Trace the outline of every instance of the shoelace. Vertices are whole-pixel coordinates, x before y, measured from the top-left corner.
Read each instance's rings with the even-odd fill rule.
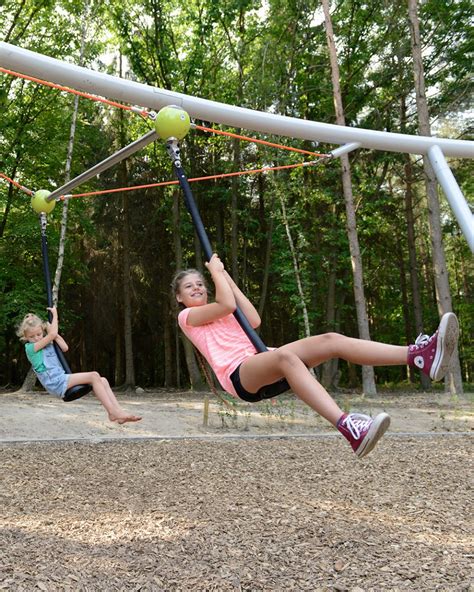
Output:
[[[361,434],[364,430],[370,426],[372,419],[366,415],[360,414],[349,414],[344,421],[344,426],[346,426],[349,431],[354,439],[359,439]]]
[[[430,341],[431,337],[425,334],[420,333],[418,337],[416,339],[414,345],[414,347],[418,349],[423,347],[427,345]]]

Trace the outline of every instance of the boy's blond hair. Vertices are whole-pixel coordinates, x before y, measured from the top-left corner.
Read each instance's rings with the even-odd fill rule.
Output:
[[[45,332],[47,327],[45,322],[39,317],[32,313],[25,315],[25,316],[20,324],[17,328],[16,334],[20,339],[20,341],[25,342],[27,341],[25,334],[28,329],[32,329],[38,327],[40,324]]]

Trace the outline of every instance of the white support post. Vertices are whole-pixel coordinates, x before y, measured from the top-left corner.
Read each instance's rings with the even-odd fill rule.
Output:
[[[432,166],[437,179],[442,188],[459,224],[472,252],[474,252],[474,217],[445,158],[443,153],[439,146],[435,145],[428,150],[428,157]]]
[[[335,149],[330,152],[331,158],[338,158],[343,155],[348,153],[360,147],[361,145],[360,143],[356,142],[353,143],[345,144]]]

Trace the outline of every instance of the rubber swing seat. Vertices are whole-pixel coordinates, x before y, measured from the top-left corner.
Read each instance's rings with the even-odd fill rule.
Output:
[[[66,392],[63,398],[63,402],[71,402],[80,398],[84,396],[89,393],[92,389],[91,385],[76,385],[76,386],[69,388]]]

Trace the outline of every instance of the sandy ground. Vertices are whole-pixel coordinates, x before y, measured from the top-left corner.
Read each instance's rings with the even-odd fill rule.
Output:
[[[17,592],[202,591],[309,591],[313,592],[446,591],[474,592],[474,531],[472,515],[473,406],[466,400],[460,401],[444,395],[387,395],[370,400],[342,394],[337,397],[342,407],[372,413],[386,409],[393,419],[389,432],[367,459],[358,460],[344,441],[328,425],[290,397],[255,407],[241,404],[234,411],[212,399],[207,426],[203,425],[203,395],[158,392],[118,396],[124,407],[144,416],[141,423],[119,426],[109,423],[100,405],[91,396],[67,405],[46,395],[0,393],[0,589]]]
[[[336,434],[330,425],[291,395],[285,396],[255,405],[239,402],[230,408],[223,404],[211,394],[207,426],[204,425],[204,394],[159,391],[153,392],[118,394],[119,403],[126,409],[144,418],[139,423],[120,426],[108,421],[102,406],[90,395],[72,403],[64,403],[44,393],[0,393],[0,442],[56,440],[76,440],[99,441],[114,439],[134,439],[200,437],[267,435],[301,435]],[[416,433],[471,432],[474,428],[474,407],[468,400],[458,400],[444,394],[387,394],[371,399],[348,393],[335,396],[341,407],[372,415],[382,411],[388,412],[392,419],[390,433]]]

